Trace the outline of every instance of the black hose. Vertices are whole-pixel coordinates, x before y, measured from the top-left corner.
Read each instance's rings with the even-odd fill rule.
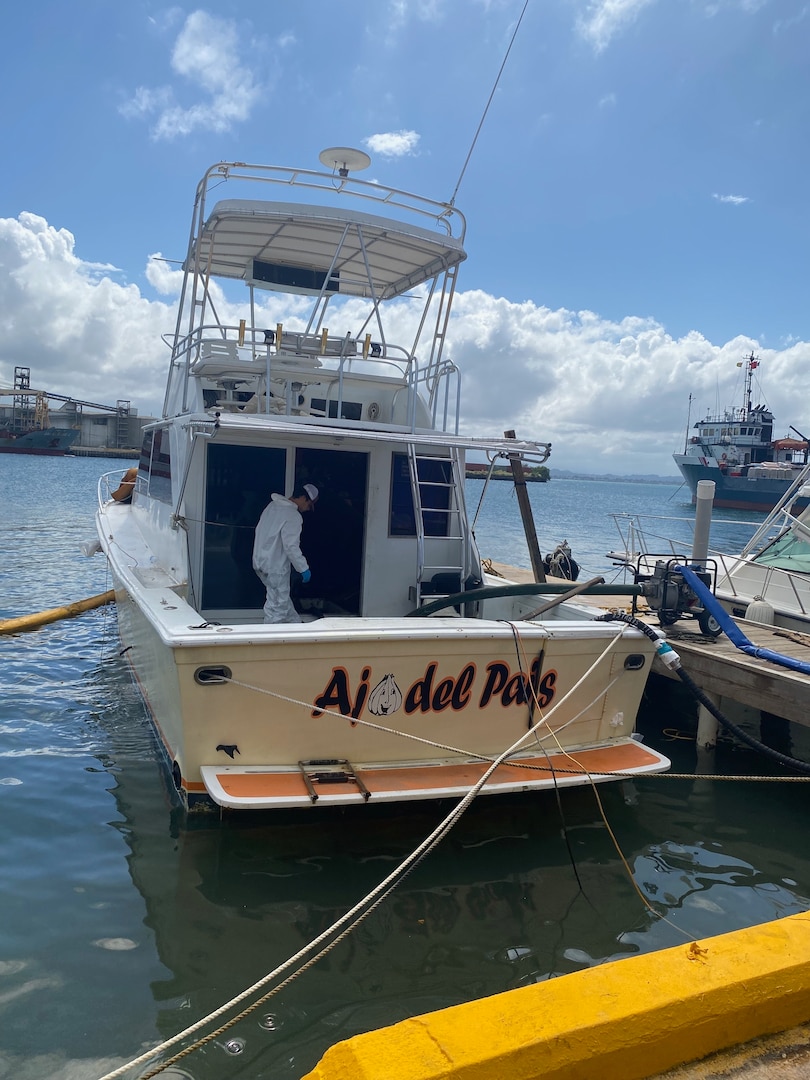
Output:
[[[573,582],[516,583],[494,586],[486,586],[442,596],[406,613],[406,617],[415,617],[428,616],[441,609],[492,598],[517,596],[556,595],[572,590]],[[636,584],[602,584],[590,585],[583,591],[585,595],[600,596],[641,596],[641,586]]]
[[[711,699],[684,670],[679,661],[675,664],[671,664],[680,679],[693,695],[711,714],[720,724],[748,746],[762,753],[790,769],[805,774],[810,774],[810,764],[782,753],[768,746],[751,736],[723,714]],[[633,616],[617,611],[597,616],[594,621],[622,621],[641,631],[659,646],[663,639],[654,629]]]
[[[646,635],[652,641],[657,645],[663,640],[662,636],[655,629],[634,616],[622,611],[611,611],[595,617],[593,621],[621,621],[633,627]]]
[[[682,682],[688,687],[693,694],[726,729],[733,733],[737,738],[752,748],[775,760],[786,767],[805,774],[810,774],[810,764],[782,753],[762,743],[751,736],[725,716],[685,671],[681,667],[677,667],[677,673]]]

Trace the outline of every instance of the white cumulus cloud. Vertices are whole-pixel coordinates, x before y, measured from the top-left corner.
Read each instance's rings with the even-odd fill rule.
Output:
[[[608,46],[615,35],[637,19],[643,10],[655,2],[655,0],[591,0],[585,13],[579,19],[577,25],[580,34],[593,45],[595,51],[601,52]]]
[[[40,216],[25,212],[16,219],[0,219],[0,360],[0,385],[11,386],[14,365],[30,366],[32,386],[90,401],[113,404],[119,399],[130,399],[134,407],[154,411],[162,398],[160,386],[168,366],[169,353],[159,336],[173,328],[174,318],[170,306],[144,298],[136,286],[119,284],[95,264],[84,262],[75,255],[73,235],[67,229],[56,229]]]
[[[410,130],[399,130],[401,131],[375,134],[365,139],[364,143],[372,153],[377,153],[386,158],[394,158],[414,154],[420,141],[420,136],[417,132]]]
[[[152,122],[151,133],[154,139],[170,139],[199,130],[223,132],[247,120],[260,95],[262,87],[255,74],[243,61],[244,51],[234,22],[218,18],[198,9],[187,17],[175,41],[171,57],[171,68],[182,80],[181,86],[138,87],[131,99],[122,105],[120,110],[126,117],[148,119]],[[177,100],[181,91],[187,96],[197,96],[198,100],[183,105]]]
[[[805,373],[810,365],[810,342],[791,340],[781,349],[762,348],[757,341],[741,336],[717,345],[695,330],[676,339],[657,320],[630,315],[611,321],[594,312],[553,309],[528,301],[516,302],[478,290],[462,290],[456,295],[445,354],[462,372],[462,431],[471,435],[498,435],[513,427],[520,436],[554,443],[550,467],[600,473],[676,474],[671,454],[683,447],[690,393],[694,402],[692,415],[741,402],[738,362],[753,348],[762,360],[757,400],[766,401],[777,415],[777,433],[784,434],[796,418],[796,402],[804,399]],[[127,398],[142,416],[160,414],[169,353],[160,336],[173,331],[182,272],[158,253],[149,258],[144,276],[160,300],[148,299],[135,285],[122,285],[105,269],[76,256],[74,236],[30,212],[0,222],[0,386],[11,386],[14,365],[30,366],[33,387],[108,405]],[[304,329],[308,298],[267,294],[257,300],[257,324]],[[410,346],[422,307],[414,299],[396,303],[388,327],[387,339]],[[234,325],[249,315],[246,291],[227,296],[214,284],[211,294],[222,322]],[[332,310],[330,330],[355,332],[368,311],[359,299]]]

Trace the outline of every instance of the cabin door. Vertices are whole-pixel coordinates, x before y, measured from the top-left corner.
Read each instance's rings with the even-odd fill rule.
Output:
[[[360,614],[367,491],[368,457],[367,453],[329,449],[297,448],[295,460],[295,488],[307,483],[316,484],[320,494],[314,512],[303,514],[302,551],[311,566],[312,579],[306,586],[294,583],[292,593],[297,609],[303,613],[355,616]]]
[[[203,537],[202,586],[200,610],[209,613],[263,609],[266,590],[251,567],[255,527],[273,492],[285,493],[287,453],[285,449],[210,442],[207,447],[205,522]]]

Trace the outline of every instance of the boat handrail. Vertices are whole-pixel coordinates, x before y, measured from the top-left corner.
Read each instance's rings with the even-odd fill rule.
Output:
[[[753,559],[739,555],[718,558],[718,580],[722,579],[723,586],[735,597],[743,597],[747,600],[751,599],[750,592],[755,591],[757,598],[768,601],[784,599],[784,584],[789,586],[791,595],[799,611],[807,615],[807,607],[797,583],[807,592],[807,574],[781,567],[765,566]],[[756,582],[755,590],[751,590],[750,582],[741,576],[740,581],[747,583],[749,591],[744,594],[738,587],[736,576],[742,567],[750,566],[765,572]]]
[[[414,430],[426,421],[417,417],[417,399],[422,399],[437,430],[459,432],[461,375],[457,366],[449,359],[421,367],[416,356],[403,347],[387,342],[373,350],[363,341],[358,351],[356,339],[329,335],[325,330],[313,335],[278,328],[270,333],[261,327],[210,323],[196,327],[176,342],[171,363],[178,377],[186,383],[191,379],[235,380],[240,391],[253,390],[258,402],[264,397],[266,384],[284,384],[321,382],[327,384],[323,397],[328,411],[333,400],[339,416],[344,399],[344,379],[384,384],[393,391],[392,414],[403,418],[397,421]],[[299,412],[291,395],[286,393],[256,406],[256,411],[287,415]],[[408,401],[403,412],[398,409],[399,394],[405,394]],[[337,346],[347,344],[342,351]]]
[[[389,343],[378,345],[372,342],[367,350],[363,341],[358,352],[358,340],[348,335],[306,334],[302,332],[282,330],[280,346],[275,341],[276,329],[269,331],[263,327],[250,327],[213,323],[199,326],[175,342],[173,359],[174,365],[187,367],[189,375],[199,375],[206,360],[210,360],[211,371],[219,361],[225,371],[230,371],[233,363],[244,365],[235,370],[245,373],[253,371],[264,374],[268,357],[272,363],[286,364],[306,362],[312,367],[336,370],[347,362],[367,367],[373,377],[375,366],[387,366],[399,372],[401,378],[406,379],[416,360],[404,347]],[[271,342],[266,339],[268,333],[275,335]]]
[[[736,553],[710,546],[707,554],[716,564],[718,581],[729,595],[747,603],[752,599],[752,594],[777,606],[785,603],[786,594],[791,597],[790,603],[803,614],[808,614],[808,576],[806,572],[761,562],[757,557],[775,537],[798,525],[800,530],[804,531],[803,523],[784,508],[778,516],[771,515],[770,531],[763,534],[763,523],[738,519],[712,518],[712,529],[725,526],[729,528],[750,527],[761,540],[754,548],[751,541]],[[693,541],[679,539],[651,528],[661,529],[660,523],[677,523],[693,531],[694,519],[685,517],[622,514],[612,514],[625,548],[620,552],[608,553],[612,559],[627,569],[637,565],[644,574],[653,571],[652,560],[668,556],[686,558],[691,555]],[[749,566],[758,572],[753,579],[744,572]]]
[[[456,364],[449,359],[445,359],[431,370],[425,368],[424,375],[425,383],[429,390],[433,424],[438,430],[447,431],[448,425],[454,416],[453,430],[457,435],[459,429],[461,389],[461,373]],[[451,397],[452,383],[455,387],[455,395]],[[440,423],[439,411],[440,404],[443,408]],[[439,393],[444,387],[444,395]]]
[[[100,475],[97,484],[97,503],[100,510],[105,504],[111,500],[111,493],[113,489],[111,485],[111,478],[114,474],[111,472]]]
[[[102,474],[99,478],[97,485],[97,501],[99,509],[103,508],[107,504],[113,501],[113,492],[122,486],[122,471],[119,469]],[[133,491],[141,490],[141,477],[139,473],[135,480]]]
[[[374,181],[367,181],[351,176],[341,176],[335,173],[273,165],[261,165],[236,162],[220,162],[208,169],[198,188],[198,196],[211,187],[217,187],[225,180],[256,182],[344,195],[412,215],[421,220],[430,220],[450,237],[463,241],[466,230],[466,220],[463,214],[455,205],[415,194]]]
[[[627,555],[629,562],[640,556],[683,556],[691,553],[694,537],[694,518],[675,515],[651,515],[624,513],[612,513],[611,517],[616,525],[622,544],[621,554]],[[761,522],[748,520],[713,517],[711,526],[713,534],[731,529],[748,528],[753,532],[761,528]],[[707,553],[726,569],[728,565],[739,562],[742,554],[750,544],[742,545],[739,551],[733,553],[716,545],[716,540]],[[774,522],[770,540],[783,528]],[[682,531],[683,538],[673,535],[673,531]]]

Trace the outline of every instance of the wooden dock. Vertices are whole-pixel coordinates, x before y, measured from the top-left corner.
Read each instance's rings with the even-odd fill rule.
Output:
[[[685,629],[690,623],[684,621],[666,629],[667,639],[680,657],[684,669],[701,688],[714,697],[725,697],[759,710],[779,716],[810,728],[810,677],[772,662],[751,656],[738,650],[724,634],[713,640]],[[792,658],[810,663],[810,636],[736,619],[745,635],[755,645]],[[654,671],[678,679],[656,660]]]
[[[683,668],[702,690],[715,698],[727,698],[759,710],[778,716],[810,728],[810,677],[769,661],[750,656],[737,649],[725,635],[713,640],[699,633],[696,620],[686,618],[665,629],[667,640],[680,657]],[[736,619],[743,633],[755,646],[810,663],[810,635]],[[490,564],[497,573],[514,581],[529,582],[534,580],[530,571],[494,562]],[[617,598],[578,596],[575,601],[608,610],[617,606]],[[680,682],[677,676],[656,659],[653,672]],[[659,624],[656,615],[639,612],[639,617],[657,628]],[[630,610],[631,597],[627,598],[626,610]]]

